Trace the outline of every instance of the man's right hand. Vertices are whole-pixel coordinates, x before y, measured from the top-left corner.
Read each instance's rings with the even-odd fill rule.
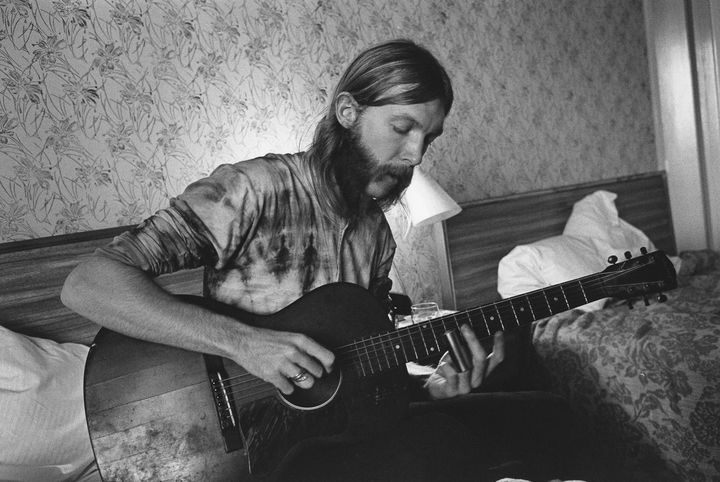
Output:
[[[295,387],[292,378],[304,373],[308,374],[305,379],[297,383],[298,387],[306,389],[312,386],[316,378],[321,378],[324,372],[330,373],[335,357],[333,353],[310,338],[303,334],[250,327],[249,331],[243,336],[236,355],[232,357],[235,362],[242,366],[250,373],[272,384],[285,394],[291,394]]]

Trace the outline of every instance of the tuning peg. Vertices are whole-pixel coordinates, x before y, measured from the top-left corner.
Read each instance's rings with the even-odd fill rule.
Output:
[[[666,301],[667,301],[667,297],[665,294],[661,293],[657,295],[657,301],[662,303]]]
[[[641,246],[640,251],[642,255],[646,255],[648,252],[647,248],[646,247],[642,247]]]
[[[624,254],[625,258],[629,260],[630,259],[632,258],[632,255],[630,251],[626,251]]]
[[[612,255],[607,258],[608,263],[613,264],[617,263],[618,259],[618,257],[614,255]]]

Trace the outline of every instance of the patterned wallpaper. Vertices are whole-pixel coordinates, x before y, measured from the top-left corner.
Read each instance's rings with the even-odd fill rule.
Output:
[[[427,0],[334,2],[326,0],[97,0],[0,0],[0,243],[135,223],[164,205],[189,182],[218,165],[270,152],[287,152],[305,148],[337,78],[354,54],[369,44],[396,37],[409,37],[431,48],[446,65],[454,81],[457,100],[444,134],[427,153],[424,168],[460,202],[519,192],[656,170],[648,74],[641,0],[487,0]],[[439,298],[435,250],[426,228],[399,239],[398,268],[408,292],[415,298]],[[401,233],[403,220],[391,213],[392,223]]]

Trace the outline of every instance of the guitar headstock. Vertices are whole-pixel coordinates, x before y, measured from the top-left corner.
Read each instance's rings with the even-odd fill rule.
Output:
[[[602,288],[608,297],[624,298],[629,299],[641,296],[645,298],[645,303],[648,304],[647,298],[649,294],[658,294],[658,300],[663,302],[666,298],[662,291],[673,289],[677,287],[676,271],[672,263],[662,250],[649,253],[643,248],[640,256],[633,258],[629,252],[625,253],[626,260],[618,263],[617,256],[611,256],[607,259],[611,264],[601,274],[601,280]]]

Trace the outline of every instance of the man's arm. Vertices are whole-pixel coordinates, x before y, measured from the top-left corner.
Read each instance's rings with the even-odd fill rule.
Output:
[[[292,393],[294,386],[288,379],[304,370],[319,378],[323,370],[330,371],[334,360],[334,354],[303,334],[269,330],[250,326],[202,307],[180,301],[155,283],[151,277],[140,269],[101,255],[94,255],[74,269],[65,281],[61,295],[64,304],[86,318],[115,331],[136,338],[229,358],[245,368],[248,372],[273,384],[284,393]],[[304,387],[310,386],[306,381]]]

